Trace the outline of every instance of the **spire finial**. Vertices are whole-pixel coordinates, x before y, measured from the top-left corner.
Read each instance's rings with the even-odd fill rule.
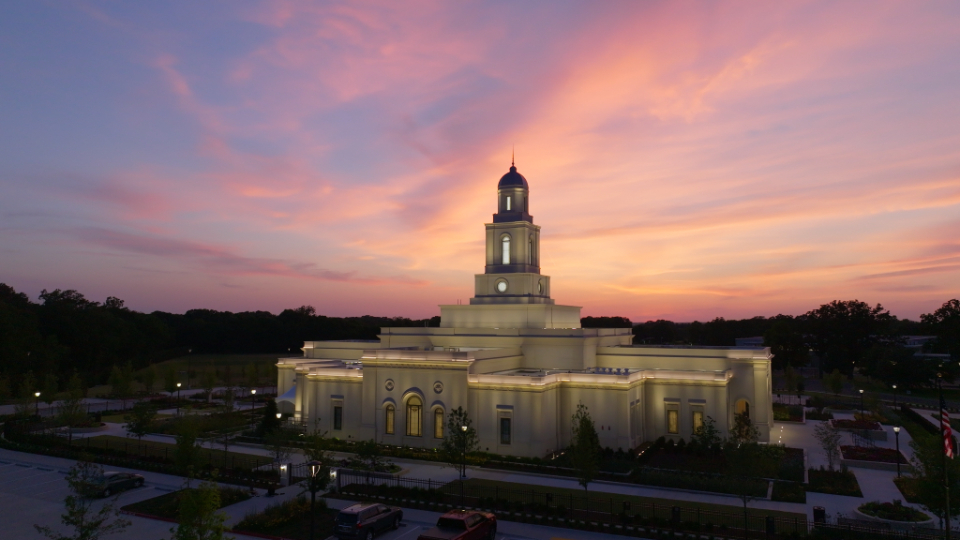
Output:
[[[515,167],[515,144],[512,148],[511,167]]]

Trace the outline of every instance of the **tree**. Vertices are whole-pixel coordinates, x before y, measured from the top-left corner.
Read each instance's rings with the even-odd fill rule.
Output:
[[[761,445],[755,440],[735,444],[731,442],[724,451],[727,464],[727,472],[730,477],[730,487],[742,502],[744,515],[744,524],[748,524],[748,503],[757,498],[763,496],[758,493],[758,479],[772,478],[776,476],[784,451],[782,447],[777,445]],[[744,532],[746,539],[747,533],[746,526]]]
[[[286,444],[287,441],[280,430],[276,430],[268,433],[264,436],[264,442],[271,455],[276,463],[281,464],[288,460],[290,456],[290,451]]]
[[[223,392],[223,404],[224,412],[231,412],[234,410],[236,399],[236,393],[235,389],[231,386],[227,386]]]
[[[179,494],[178,514],[177,527],[169,530],[173,533],[172,540],[221,540],[225,538],[227,514],[219,510],[221,504],[220,495],[220,490],[216,483],[209,481],[200,483],[197,487],[191,488],[188,480],[184,488]]]
[[[257,429],[257,434],[262,437],[265,437],[281,429],[281,422],[277,415],[279,411],[275,400],[269,398],[266,402],[260,424]]]
[[[229,455],[229,447],[232,442],[232,433],[228,430],[224,430],[216,434],[216,442],[223,447],[224,457],[224,469],[228,468],[227,467],[227,459]]]
[[[759,439],[759,431],[752,423],[749,417],[745,412],[740,414],[735,414],[735,419],[734,426],[730,433],[731,441],[734,445],[739,445],[756,443]]]
[[[717,429],[715,420],[711,417],[707,416],[704,421],[702,426],[696,429],[690,441],[695,443],[705,451],[718,451],[723,443],[723,440],[718,429]]]
[[[171,396],[178,389],[177,384],[178,380],[177,373],[173,365],[168,365],[163,374],[163,389]]]
[[[917,481],[917,496],[921,505],[941,520],[941,526],[945,516],[944,485],[944,461],[947,461],[947,469],[951,492],[949,513],[951,518],[960,515],[960,497],[953,495],[960,493],[960,459],[943,459],[944,446],[939,435],[930,435],[924,433],[910,442],[910,446],[915,451],[911,460],[914,470],[912,474]]]
[[[774,369],[784,369],[788,367],[799,367],[805,365],[809,360],[809,347],[803,334],[800,330],[799,325],[792,317],[780,315],[777,320],[764,335],[764,345],[772,349]]]
[[[960,358],[960,299],[951,299],[945,303],[933,313],[921,315],[921,322],[937,336],[935,347],[938,351],[951,354],[954,359]]]
[[[814,427],[814,435],[824,452],[828,462],[829,469],[834,471],[834,465],[839,458],[839,446],[842,439],[842,433],[831,421],[824,421]]]
[[[321,464],[321,468],[315,478],[307,478],[308,489],[311,487],[318,491],[324,489],[330,481],[330,468],[333,458],[329,450],[330,445],[325,432],[321,432],[317,430],[306,438],[303,451],[309,461],[316,461]]]
[[[440,446],[445,462],[460,470],[461,476],[465,475],[464,460],[465,455],[475,452],[480,449],[479,440],[476,430],[472,426],[472,420],[469,416],[468,412],[461,407],[459,407],[450,411],[447,416],[445,436]],[[462,428],[466,426],[466,431]]]
[[[213,391],[216,385],[216,375],[214,371],[210,370],[203,371],[201,378],[201,384],[203,389],[207,395],[207,401],[208,405],[211,402]]]
[[[83,382],[76,370],[69,381],[67,397],[61,400],[58,407],[57,418],[59,424],[66,427],[68,431],[68,440],[72,443],[72,428],[86,421],[88,417],[83,407],[83,400],[85,393]]]
[[[821,375],[825,370],[837,369],[852,379],[855,365],[862,359],[865,352],[876,343],[886,341],[889,337],[890,326],[896,319],[878,303],[874,308],[858,300],[849,301],[833,301],[807,313],[803,316],[812,341],[811,346],[820,358]]]
[[[125,414],[124,418],[126,431],[129,435],[137,437],[139,442],[144,435],[148,434],[156,417],[157,413],[156,409],[146,402],[136,402],[129,413]]]
[[[64,502],[66,511],[61,517],[61,523],[71,530],[71,534],[64,534],[54,530],[48,526],[34,525],[37,531],[52,540],[96,540],[109,535],[121,532],[132,523],[118,517],[119,511],[112,502],[102,505],[92,497],[91,486],[97,485],[103,476],[102,466],[84,461],[79,461],[70,468],[66,478],[70,491]]]
[[[177,427],[177,432],[175,436],[174,461],[176,467],[183,476],[192,476],[194,470],[198,464],[200,453],[200,445],[198,441],[198,427],[195,421],[192,417],[188,416],[181,419]]]
[[[124,367],[116,364],[112,367],[108,382],[111,386],[113,395],[121,399],[124,407],[126,398],[132,394],[132,384],[133,380],[132,367],[128,362]]]
[[[47,405],[51,405],[57,398],[59,391],[59,382],[55,373],[47,373],[44,377],[43,389],[42,392],[41,397]]]
[[[150,366],[143,371],[140,376],[140,382],[143,384],[145,392],[148,394],[152,394],[156,380],[156,371],[154,367]]]
[[[601,451],[598,435],[593,421],[585,404],[579,403],[576,411],[572,417],[572,444],[568,450],[571,463],[577,474],[579,484],[587,491],[589,483],[595,478],[599,470]]]
[[[358,442],[356,448],[357,457],[364,462],[370,471],[378,471],[382,465],[382,456],[379,445],[372,439]]]
[[[831,373],[823,378],[825,387],[838,398],[843,388],[843,377],[838,369],[834,369]]]

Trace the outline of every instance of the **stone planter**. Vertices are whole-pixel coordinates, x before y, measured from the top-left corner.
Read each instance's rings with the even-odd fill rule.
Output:
[[[932,528],[936,527],[936,520],[932,517],[925,521],[914,522],[889,520],[869,515],[859,511],[859,509],[854,509],[857,519],[885,524],[889,528],[897,530],[911,530],[917,528]]]
[[[842,450],[839,447],[837,450],[841,464],[845,465],[849,467],[897,472],[897,463],[850,459],[844,458]],[[908,474],[913,472],[913,468],[905,458],[900,463],[900,469],[902,473]]]
[[[869,440],[882,441],[888,441],[888,432],[882,428],[877,430],[871,429],[862,429],[839,427],[840,431],[855,433]],[[831,420],[832,424],[836,425],[835,420]]]

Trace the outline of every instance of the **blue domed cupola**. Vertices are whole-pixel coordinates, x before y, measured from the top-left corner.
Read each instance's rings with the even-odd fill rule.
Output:
[[[513,161],[508,173],[502,176],[498,184],[498,212],[493,215],[493,223],[501,223],[523,221],[533,223],[533,217],[528,213],[529,203],[529,187],[526,178],[518,172]]]

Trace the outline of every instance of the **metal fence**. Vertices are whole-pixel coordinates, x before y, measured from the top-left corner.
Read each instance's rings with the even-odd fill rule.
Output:
[[[387,474],[340,469],[337,474],[336,483],[338,491],[363,497],[382,497],[424,504],[465,506],[540,517],[631,526],[657,527],[680,530],[717,533],[743,537],[745,522],[748,536],[754,538],[777,538],[807,535],[812,526],[817,526],[827,534],[836,533],[838,538],[849,538],[861,535],[865,538],[910,538],[918,540],[939,540],[944,536],[928,528],[906,531],[891,529],[878,523],[848,520],[840,523],[814,523],[803,517],[785,517],[778,515],[765,515],[762,509],[748,509],[746,515],[741,511],[722,511],[642,501],[630,496],[594,492],[580,496],[569,490],[517,489],[488,484],[456,481],[446,483],[429,479],[399,477]]]

